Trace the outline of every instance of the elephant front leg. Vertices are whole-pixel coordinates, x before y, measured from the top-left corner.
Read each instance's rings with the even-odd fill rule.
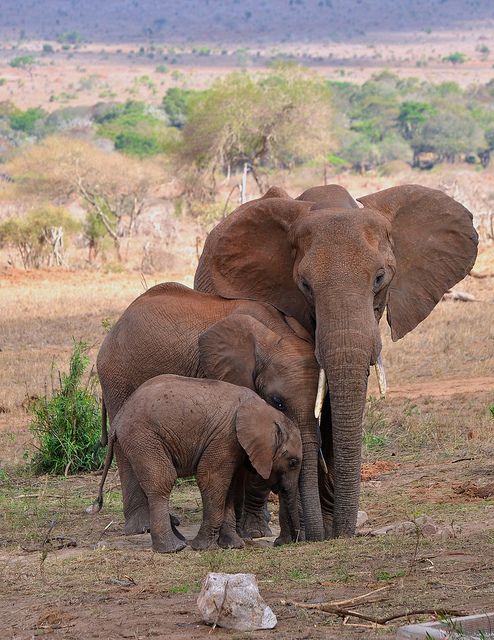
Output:
[[[220,531],[218,542],[219,546],[223,548],[242,548],[246,545],[243,540],[237,532],[236,501],[239,491],[239,487],[243,492],[243,475],[240,473],[236,473],[229,489],[225,505],[224,518]]]
[[[267,510],[267,501],[270,493],[270,489],[262,479],[256,474],[249,473],[246,478],[245,487],[244,505],[243,512],[239,527],[239,533],[245,539],[268,537],[273,535],[269,525],[270,514]]]
[[[149,531],[150,527],[150,518],[148,502],[147,498],[141,487],[129,461],[123,453],[117,439],[115,446],[115,452],[121,485],[124,515],[125,519],[125,527],[124,531],[125,535],[141,534]]]
[[[189,543],[194,550],[201,550],[218,547],[220,530],[224,520],[227,495],[231,486],[234,472],[233,466],[225,462],[218,465],[218,458],[204,454],[198,465],[196,475],[197,483],[200,490],[203,506],[203,519],[199,530],[195,538]]]

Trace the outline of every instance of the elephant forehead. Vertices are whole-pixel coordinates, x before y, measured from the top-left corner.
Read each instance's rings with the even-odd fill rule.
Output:
[[[305,369],[309,372],[315,371],[319,371],[314,354],[314,348],[313,344],[292,336],[283,336],[273,348],[270,355],[270,361],[278,366],[280,369],[284,367],[291,369],[295,367]]]
[[[318,247],[323,247],[327,253],[328,247],[335,248],[339,245],[345,247],[358,247],[362,249],[378,247],[380,243],[388,237],[390,229],[389,222],[381,215],[370,209],[329,209],[315,212],[299,224],[295,233],[295,239],[300,248],[308,249]]]

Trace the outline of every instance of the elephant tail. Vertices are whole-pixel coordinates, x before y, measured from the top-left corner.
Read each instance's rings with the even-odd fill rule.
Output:
[[[98,495],[95,501],[90,506],[86,508],[86,512],[91,514],[95,514],[99,512],[103,505],[103,490],[107,475],[113,459],[114,445],[116,438],[116,434],[114,430],[110,437],[108,443],[108,448],[104,466],[100,483]]]
[[[107,446],[108,442],[107,418],[107,411],[105,403],[102,397],[102,417],[101,432],[101,436],[100,443],[102,447]]]

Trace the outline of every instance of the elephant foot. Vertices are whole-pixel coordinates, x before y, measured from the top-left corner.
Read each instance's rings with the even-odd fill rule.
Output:
[[[194,539],[190,541],[190,545],[192,549],[197,550],[204,550],[218,548],[217,536],[209,536],[198,534]]]
[[[281,546],[286,544],[290,544],[294,542],[294,540],[289,536],[279,535],[274,541],[274,546]]]
[[[124,532],[125,535],[133,535],[145,533],[150,531],[150,518],[148,505],[136,509],[129,517],[126,517]]]
[[[168,539],[164,541],[157,542],[152,544],[152,548],[154,552],[159,553],[175,553],[180,551],[186,547],[186,542],[173,536]]]
[[[219,547],[224,548],[244,548],[245,544],[242,538],[234,531],[229,530],[227,531],[222,531],[219,536],[218,543]]]
[[[269,537],[273,535],[270,527],[264,516],[263,512],[259,513],[246,513],[243,519],[242,524],[240,529],[242,538],[247,539]]]

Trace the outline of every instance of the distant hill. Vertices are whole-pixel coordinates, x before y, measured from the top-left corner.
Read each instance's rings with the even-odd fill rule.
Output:
[[[494,26],[494,0],[193,0],[156,1],[152,0],[0,0],[0,37],[3,42],[23,37],[29,39],[52,40],[61,34],[76,32],[84,41],[108,43],[151,41],[187,44],[197,42],[214,45],[249,45],[290,42],[324,42],[358,40],[379,40],[379,34],[387,33],[387,40],[410,39],[416,31],[492,30]]]

